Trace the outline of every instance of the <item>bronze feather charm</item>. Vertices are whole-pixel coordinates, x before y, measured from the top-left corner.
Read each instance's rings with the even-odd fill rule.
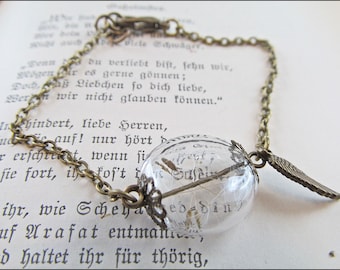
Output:
[[[333,199],[340,199],[340,193],[337,192],[321,184],[308,176],[303,172],[288,161],[271,153],[267,151],[263,151],[259,154],[263,160],[266,161],[274,168],[279,172],[288,178],[298,183],[314,192],[326,197]]]

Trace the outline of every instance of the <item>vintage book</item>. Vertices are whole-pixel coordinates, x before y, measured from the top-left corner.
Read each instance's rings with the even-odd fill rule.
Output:
[[[112,12],[133,16],[152,16],[162,19],[175,18],[188,30],[216,38],[255,37],[268,40],[276,50],[278,73],[271,98],[270,147],[275,153],[286,158],[325,186],[340,191],[339,163],[340,113],[340,53],[340,4],[336,2],[164,2],[160,1],[20,2],[1,1],[0,9],[0,268],[103,268],[338,268],[340,264],[340,202],[324,198],[289,180],[269,166],[258,170],[260,182],[252,211],[241,223],[226,231],[193,237],[161,230],[151,219],[144,209],[130,210],[98,193],[89,180],[77,176],[73,167],[62,164],[55,156],[20,145],[11,145],[9,123],[14,121],[16,113],[65,60],[94,35],[94,23],[99,15]],[[143,162],[150,151],[164,140],[187,134],[205,134],[240,143],[249,152],[254,151],[260,113],[261,88],[268,73],[267,53],[255,46],[227,47],[209,46],[179,38],[165,38],[158,34],[131,36],[116,46],[103,41],[75,67],[56,89],[45,95],[41,106],[31,112],[28,121],[24,123],[25,132],[43,139],[53,140],[87,162],[89,166],[114,188],[122,189],[136,182]],[[183,205],[180,200],[172,206],[173,211],[181,211]],[[227,211],[228,206],[223,206],[215,211]]]

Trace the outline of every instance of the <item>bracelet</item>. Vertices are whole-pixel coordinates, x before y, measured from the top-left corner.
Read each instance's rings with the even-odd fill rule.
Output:
[[[30,97],[26,106],[19,110],[10,126],[12,134],[11,142],[56,155],[61,162],[68,166],[72,166],[80,177],[86,177],[90,179],[98,192],[109,197],[112,202],[120,200],[124,206],[133,209],[144,207],[154,222],[162,228],[172,230],[183,235],[193,235],[224,230],[238,223],[251,211],[257,191],[259,180],[257,169],[263,168],[267,163],[288,178],[321,195],[333,199],[340,199],[340,194],[314,180],[286,160],[273,154],[270,150],[268,122],[270,118],[270,97],[274,87],[274,80],[277,75],[276,57],[273,46],[266,40],[253,37],[247,39],[241,38],[229,39],[224,37],[218,39],[211,36],[202,37],[197,32],[187,32],[177,20],[173,19],[162,21],[152,17],[138,17],[124,16],[114,12],[97,17],[95,24],[95,32],[94,36],[60,66],[54,75],[48,78],[37,93]],[[25,124],[29,119],[30,112],[41,105],[44,95],[57,87],[61,80],[67,76],[73,66],[80,63],[83,56],[91,52],[101,39],[108,39],[114,44],[118,44],[131,35],[141,33],[155,33],[162,33],[164,37],[183,38],[209,46],[229,47],[234,46],[249,46],[260,49],[268,54],[269,72],[261,89],[261,106],[259,126],[257,133],[257,141],[254,151],[247,153],[240,144],[233,140],[228,141],[206,135],[191,134],[177,137],[166,141],[154,149],[146,158],[141,169],[141,175],[135,185],[128,186],[125,190],[115,189],[97,173],[91,169],[86,161],[76,158],[72,152],[58,146],[54,140],[43,140],[32,134],[25,134],[24,129]]]

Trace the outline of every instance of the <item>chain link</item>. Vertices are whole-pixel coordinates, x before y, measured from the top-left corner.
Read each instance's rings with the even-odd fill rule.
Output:
[[[238,37],[231,39],[224,37],[218,39],[211,36],[202,37],[196,32],[188,32],[181,26],[177,20],[173,19],[166,20],[169,24],[169,28],[164,31],[166,36],[180,36],[188,39],[194,42],[200,42],[206,45],[218,45],[223,47],[232,46],[255,46],[259,47],[268,53],[269,55],[268,61],[270,65],[270,70],[264,85],[261,89],[261,108],[259,128],[257,134],[257,139],[256,150],[268,150],[270,145],[268,124],[271,115],[270,102],[270,97],[273,90],[274,81],[277,75],[277,63],[275,52],[273,47],[267,40],[259,39],[255,37],[251,37],[248,39]]]
[[[23,124],[28,120],[28,116],[30,112],[41,104],[43,96],[58,86],[61,80],[67,76],[74,65],[80,64],[82,57],[91,52],[102,36],[107,37],[107,30],[103,29],[97,29],[96,33],[89,41],[84,44],[83,48],[75,52],[71,57],[67,59],[65,63],[59,67],[54,75],[48,78],[42,86],[37,94],[33,94],[29,99],[26,107],[19,109],[14,122],[10,124],[10,129],[12,133],[11,144],[24,144],[31,148],[38,148],[46,153],[55,155],[65,165],[73,166],[78,176],[89,178],[95,186],[96,190],[100,193],[106,195],[115,200],[122,199],[124,205],[134,208],[140,207],[143,203],[143,195],[136,189],[134,185],[126,191],[122,191],[118,189],[113,190],[109,183],[103,180],[98,173],[90,169],[88,164],[83,160],[78,159],[68,150],[57,146],[56,142],[51,140],[40,140],[37,136],[24,134],[23,129]],[[130,194],[132,192],[137,192],[138,198]]]
[[[37,148],[41,151],[54,155],[65,165],[73,166],[77,174],[81,177],[86,177],[90,179],[99,193],[109,196],[112,201],[121,199],[124,206],[131,208],[137,208],[144,205],[144,196],[137,185],[130,185],[123,191],[119,189],[112,189],[111,185],[102,179],[99,174],[89,168],[89,165],[83,160],[75,158],[74,154],[68,150],[57,146],[56,142],[51,140],[42,140],[34,135],[26,135],[23,130],[23,124],[29,120],[29,113],[42,103],[43,96],[58,86],[62,80],[69,74],[74,65],[80,64],[83,56],[91,52],[98,43],[100,38],[108,38],[114,43],[118,43],[125,39],[132,32],[151,32],[161,30],[165,36],[172,37],[183,37],[195,42],[200,42],[207,45],[217,45],[225,47],[230,46],[256,46],[262,48],[269,54],[270,71],[262,90],[261,109],[260,123],[258,131],[258,138],[256,146],[258,150],[268,150],[269,146],[269,137],[268,124],[270,117],[270,96],[273,90],[273,86],[274,80],[277,74],[276,57],[273,47],[265,40],[261,40],[254,37],[247,39],[240,38],[230,39],[223,37],[219,39],[209,36],[202,37],[197,32],[188,32],[174,19],[163,21],[150,17],[124,17],[114,12],[109,14],[99,16],[95,23],[96,32],[92,38],[82,46],[84,47],[77,51],[61,65],[53,76],[49,77],[41,87],[38,93],[32,95],[29,99],[26,107],[19,109],[14,120],[10,125],[10,129],[12,133],[11,140],[12,144],[24,144],[31,148]]]

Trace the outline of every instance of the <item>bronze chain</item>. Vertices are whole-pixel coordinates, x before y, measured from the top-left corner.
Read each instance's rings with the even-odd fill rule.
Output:
[[[41,104],[44,96],[57,86],[69,73],[73,66],[80,63],[82,58],[92,50],[102,37],[110,39],[115,44],[120,42],[133,33],[138,32],[149,33],[151,32],[162,31],[165,36],[174,37],[183,37],[195,42],[200,42],[206,45],[217,45],[225,47],[230,46],[241,46],[246,45],[259,47],[266,51],[269,55],[270,71],[264,85],[261,89],[262,93],[261,104],[260,124],[257,135],[258,137],[256,146],[257,152],[269,149],[269,137],[268,124],[270,117],[270,96],[273,90],[273,83],[277,73],[276,58],[274,50],[268,41],[252,37],[248,39],[244,39],[239,37],[232,40],[224,37],[219,39],[209,36],[201,37],[197,32],[188,32],[181,26],[177,20],[173,19],[162,21],[152,17],[134,17],[122,16],[118,13],[113,12],[106,15],[99,16],[95,23],[96,32],[92,38],[84,44],[83,48],[77,51],[62,65],[57,70],[55,74],[47,79],[40,89],[38,93],[32,95],[29,99],[26,107],[20,108],[16,115],[15,121],[11,123],[10,128],[12,135],[11,139],[13,144],[24,144],[31,148],[36,148],[47,153],[56,155],[61,162],[67,165],[74,167],[77,174],[81,177],[86,177],[90,179],[99,193],[109,196],[112,201],[121,199],[124,206],[131,208],[136,208],[141,207],[144,203],[144,196],[137,185],[130,185],[124,191],[119,189],[113,189],[110,184],[102,179],[99,174],[92,170],[84,160],[78,159],[69,150],[59,147],[54,140],[42,140],[32,134],[28,135],[24,133],[23,128],[24,123],[29,120],[29,113]]]

